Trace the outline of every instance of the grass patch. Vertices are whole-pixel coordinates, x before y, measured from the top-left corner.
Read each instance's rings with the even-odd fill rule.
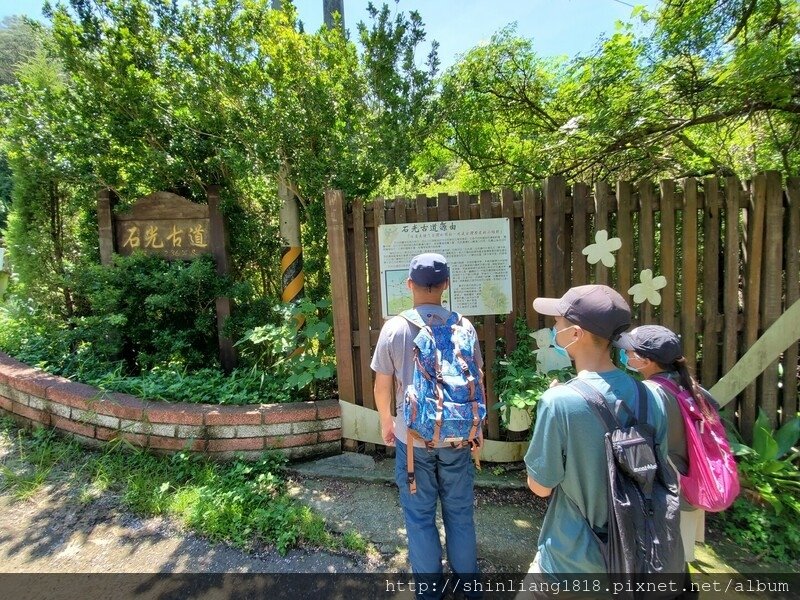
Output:
[[[320,516],[288,495],[285,476],[285,457],[278,452],[265,452],[259,460],[251,462],[238,459],[230,463],[215,463],[204,457],[183,452],[166,457],[146,453],[121,440],[113,442],[102,452],[88,452],[73,441],[60,437],[45,429],[29,430],[17,428],[11,420],[0,420],[0,443],[10,449],[0,466],[0,489],[9,490],[18,499],[30,498],[45,482],[61,477],[75,478],[77,503],[88,504],[107,492],[116,494],[125,508],[140,515],[166,515],[215,542],[227,542],[243,549],[249,549],[259,542],[274,546],[281,555],[296,546],[311,546],[334,550],[346,550],[366,554],[370,545],[355,531],[341,536],[329,532]]]

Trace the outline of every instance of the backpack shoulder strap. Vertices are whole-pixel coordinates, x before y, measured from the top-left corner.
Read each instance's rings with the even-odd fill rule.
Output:
[[[602,394],[592,386],[577,378],[572,378],[567,384],[579,393],[595,411],[609,432],[620,428],[619,422],[609,408]]]
[[[399,315],[413,325],[421,329],[427,328],[427,325],[422,318],[418,311],[414,309],[410,309],[403,312]]]
[[[648,424],[648,401],[647,390],[643,382],[637,379],[635,382],[637,393],[637,406],[636,423],[631,424],[633,425],[639,423],[644,424]]]
[[[664,388],[673,395],[676,399],[681,392],[681,388],[678,387],[673,381],[666,377],[659,375],[655,375],[650,380],[656,383],[660,386]]]

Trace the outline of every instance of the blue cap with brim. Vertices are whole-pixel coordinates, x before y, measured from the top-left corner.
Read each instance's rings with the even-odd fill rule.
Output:
[[[416,256],[411,260],[409,270],[409,278],[416,284],[424,286],[437,286],[445,282],[449,277],[449,268],[445,257],[436,253],[425,253]]]

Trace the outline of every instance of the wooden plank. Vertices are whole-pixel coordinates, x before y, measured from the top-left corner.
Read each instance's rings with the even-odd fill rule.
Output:
[[[623,297],[628,297],[632,279],[634,242],[632,215],[632,193],[631,184],[626,181],[618,181],[617,186],[617,227],[616,236],[621,239],[622,245],[617,254],[616,266],[617,276],[616,288]]]
[[[723,298],[723,334],[722,357],[722,370],[724,374],[731,370],[738,360],[739,315],[739,284],[740,272],[739,249],[739,225],[741,186],[737,177],[727,177],[725,185],[725,228]],[[711,386],[711,381],[705,384]]]
[[[667,280],[667,285],[662,291],[661,321],[664,326],[677,332],[676,305],[676,279],[677,275],[675,267],[676,235],[676,215],[675,182],[671,180],[661,180],[660,185],[661,199],[660,203],[661,209],[660,235],[661,239],[661,273]]]
[[[655,277],[661,274],[656,267],[655,260],[655,246],[654,203],[654,193],[652,181],[647,180],[641,180],[638,185],[640,209],[639,216],[639,259],[638,270],[650,269]],[[640,307],[640,322],[646,324],[653,322],[654,306],[646,300]]]
[[[458,192],[457,196],[458,212],[458,220],[466,220],[470,219],[470,198],[468,193],[464,192]],[[488,217],[482,217],[485,218],[490,218]]]
[[[588,212],[590,200],[589,195],[589,187],[584,183],[575,183],[573,187],[573,208],[572,253],[572,276],[571,280],[573,286],[583,285],[589,283],[588,276],[588,264],[582,251],[588,244]]]
[[[719,374],[719,341],[718,337],[719,297],[721,288],[719,275],[720,223],[719,188],[717,177],[709,177],[704,180],[704,190],[705,196],[703,226],[703,302],[702,315],[703,323],[701,380],[707,387],[718,380]]]
[[[800,177],[792,177],[787,180],[786,190],[787,202],[787,210],[784,254],[786,262],[786,310],[800,299]],[[783,423],[789,420],[800,410],[798,404],[798,388],[797,384],[798,370],[798,344],[794,343],[784,354],[784,365],[782,419]]]
[[[536,330],[540,325],[540,319],[537,313],[532,308],[532,302],[538,296],[539,282],[538,271],[539,267],[537,227],[537,219],[535,214],[536,206],[536,193],[533,187],[526,186],[523,191],[523,240],[525,261],[524,265],[525,287],[526,321],[529,329]]]
[[[510,313],[505,317],[505,331],[504,336],[506,340],[506,346],[509,353],[513,352],[516,348],[517,340],[516,341],[515,323],[517,316],[520,312],[519,308],[521,302],[520,298],[521,294],[518,277],[519,263],[517,259],[517,252],[516,233],[514,225],[513,208],[514,195],[513,190],[507,188],[503,188],[501,194],[502,214],[504,218],[508,219],[509,225],[509,234],[511,265],[512,295],[512,308]]]
[[[438,194],[437,213],[437,219],[440,221],[446,221],[450,220],[449,211],[449,195],[445,193]]]
[[[416,202],[416,218],[417,222],[425,222],[429,221],[427,207],[427,197],[424,195],[417,195]]]
[[[544,211],[543,228],[544,232],[543,249],[543,271],[549,275],[544,278],[544,289],[546,297],[559,297],[564,294],[567,289],[567,283],[564,279],[564,243],[565,215],[563,207],[565,202],[565,183],[562,177],[553,176],[546,178],[543,185],[544,191]]]
[[[761,329],[765,330],[775,322],[782,312],[783,284],[782,280],[783,262],[783,195],[780,172],[768,170],[765,174],[766,180],[765,239],[768,243],[764,244],[761,292]],[[773,427],[778,423],[778,362],[776,361],[765,370],[762,376],[759,397],[760,406],[764,411]]]
[[[485,315],[483,324],[484,336],[484,347],[483,351],[485,388],[487,401],[487,419],[488,439],[500,440],[499,412],[493,408],[497,402],[495,390],[495,383],[496,341],[497,337],[496,324],[496,317],[492,315]],[[481,191],[479,200],[480,218],[492,218],[492,194],[488,191]],[[459,206],[461,206],[461,198],[459,194]]]
[[[367,234],[369,269],[369,290],[370,312],[370,329],[380,329],[383,323],[381,305],[382,300],[381,295],[379,254],[378,243],[378,228],[385,223],[385,200],[380,196],[372,202],[373,226],[367,230]]]
[[[206,209],[209,219],[209,242],[211,249],[211,253],[215,261],[217,275],[222,277],[230,274],[231,266],[229,239],[223,216],[220,210],[220,190],[218,185],[212,185],[207,188],[207,197],[208,205]],[[237,354],[232,340],[223,333],[225,323],[232,313],[232,303],[228,297],[218,297],[216,301],[216,311],[220,360],[223,370],[229,374],[237,365]]]
[[[682,230],[682,267],[681,280],[682,284],[681,303],[681,329],[683,350],[690,370],[695,371],[697,346],[696,337],[696,318],[698,302],[698,285],[697,281],[698,273],[698,203],[697,182],[695,178],[686,178],[683,185],[684,189],[684,200]]]
[[[407,221],[406,204],[406,200],[403,198],[396,198],[394,203],[394,207],[395,223],[399,224],[409,222]]]
[[[364,204],[362,199],[356,198],[353,202],[353,243],[355,258],[355,285],[354,298],[356,302],[356,306],[359,346],[356,351],[360,369],[362,406],[375,409],[372,372],[370,366],[371,353],[370,334],[370,322],[368,302],[367,275],[366,271],[368,267],[365,240],[366,234],[364,224]]]
[[[186,198],[170,192],[159,191],[138,199],[127,211],[118,213],[115,217],[117,221],[158,220],[193,219],[205,219],[209,217],[208,206],[192,202]]]
[[[596,182],[594,188],[595,221],[594,234],[598,231],[605,230],[612,238],[609,222],[609,213],[611,201],[611,189],[607,182]],[[608,268],[599,261],[595,266],[595,282],[598,284],[608,285],[610,282],[610,273]],[[590,239],[590,243],[594,243],[595,235]]]
[[[745,323],[744,348],[750,348],[759,337],[760,323],[761,274],[763,262],[764,227],[766,209],[766,176],[762,173],[755,176],[751,189],[751,202],[748,210],[746,263],[745,274]],[[740,405],[740,429],[746,441],[750,441],[757,410],[757,388],[755,383],[745,388],[744,397]]]
[[[348,286],[349,280],[345,240],[346,232],[344,199],[341,190],[325,190],[325,206],[328,235],[328,245],[331,269],[331,290],[334,325],[334,337],[337,362],[337,379],[340,399],[355,404],[355,389],[352,330],[350,316],[350,294]]]

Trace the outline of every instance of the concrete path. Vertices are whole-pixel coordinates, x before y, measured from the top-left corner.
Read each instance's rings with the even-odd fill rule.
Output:
[[[330,526],[338,531],[356,530],[372,541],[395,569],[408,570],[406,550],[407,540],[397,488],[394,482],[394,459],[376,460],[370,456],[350,453],[340,455],[293,466],[291,470],[299,476],[298,482],[290,488],[290,493],[322,514]],[[536,498],[527,490],[523,470],[495,473],[485,469],[476,476],[476,525],[482,571],[488,572],[518,572],[526,570],[535,553],[538,534],[546,505],[544,501]],[[440,513],[438,519],[441,538],[444,546],[444,531]]]

